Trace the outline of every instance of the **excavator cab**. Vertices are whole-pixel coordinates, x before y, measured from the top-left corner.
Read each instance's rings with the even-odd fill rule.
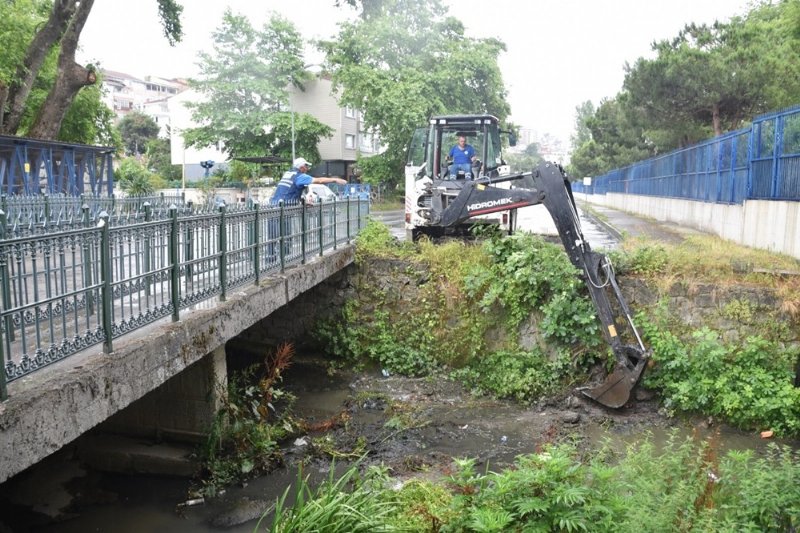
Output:
[[[584,395],[605,406],[616,408],[624,406],[639,380],[650,356],[650,351],[646,349],[633,322],[631,313],[617,283],[611,263],[605,255],[592,250],[582,233],[569,179],[558,164],[543,162],[530,172],[512,173],[502,160],[499,121],[490,115],[433,116],[428,127],[417,130],[409,148],[406,170],[406,225],[414,239],[421,234],[436,236],[472,226],[478,220],[501,223],[491,217],[501,216],[502,223],[516,222],[516,208],[543,204],[551,215],[570,261],[580,272],[596,310],[604,338],[610,347],[618,364],[602,383],[580,389]],[[474,174],[468,180],[466,170],[461,174],[452,172],[445,157],[460,134],[474,141],[476,153],[483,156]],[[622,314],[625,320],[616,320]]]
[[[515,224],[515,213],[505,211],[488,216],[475,215],[471,220],[445,227],[430,218],[432,208],[433,190],[441,191],[438,197],[442,204],[439,209],[445,209],[451,200],[458,196],[464,182],[482,179],[494,180],[510,172],[502,157],[501,129],[497,118],[487,114],[474,115],[447,115],[431,117],[428,126],[416,130],[408,150],[405,181],[406,189],[406,229],[410,238],[415,239],[424,234],[434,237],[450,234],[464,234],[476,223],[488,223],[499,224],[504,230],[513,231]],[[468,165],[455,165],[450,153],[457,148],[461,136],[465,137],[467,145],[472,147],[474,158]],[[501,188],[510,186],[500,184]]]

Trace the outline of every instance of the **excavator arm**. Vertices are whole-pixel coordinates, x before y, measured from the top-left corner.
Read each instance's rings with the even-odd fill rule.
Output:
[[[650,356],[642,341],[631,317],[631,313],[618,285],[611,264],[605,255],[593,251],[583,236],[570,184],[561,167],[552,163],[541,163],[533,172],[505,176],[499,179],[482,178],[474,181],[465,181],[460,184],[460,191],[452,198],[453,190],[432,188],[431,219],[433,223],[445,227],[461,223],[474,216],[533,205],[543,204],[551,215],[571,263],[580,270],[600,320],[604,337],[611,348],[616,360],[616,367],[600,385],[580,388],[583,394],[608,407],[620,408],[628,401],[631,391],[638,382]],[[625,345],[620,337],[609,293],[613,295],[625,320],[624,325],[631,333],[637,344]],[[512,181],[516,185],[508,190],[495,185],[503,181]],[[450,193],[451,198],[443,209],[443,197]]]

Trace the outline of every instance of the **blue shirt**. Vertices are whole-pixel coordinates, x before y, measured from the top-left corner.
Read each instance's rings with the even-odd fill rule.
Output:
[[[466,143],[463,149],[458,145],[453,146],[450,151],[449,155],[453,160],[453,164],[467,164],[471,163],[472,157],[475,156],[475,151],[473,147]]]
[[[293,168],[283,174],[270,201],[270,205],[277,205],[282,200],[284,204],[296,202],[300,200],[304,188],[313,182],[313,177]]]

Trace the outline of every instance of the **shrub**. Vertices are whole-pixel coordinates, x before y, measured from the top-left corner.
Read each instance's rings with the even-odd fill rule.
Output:
[[[773,429],[777,434],[790,435],[800,434],[800,389],[793,385],[793,365],[798,356],[798,348],[785,348],[775,342],[758,337],[749,337],[740,345],[724,344],[713,330],[703,328],[693,333],[689,342],[685,343],[672,333],[658,329],[644,320],[644,332],[652,348],[655,367],[645,375],[645,383],[661,390],[666,407],[676,411],[695,412],[717,416],[736,426],[746,429]]]

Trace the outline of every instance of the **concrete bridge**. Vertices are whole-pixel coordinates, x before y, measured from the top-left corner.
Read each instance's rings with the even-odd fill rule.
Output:
[[[126,412],[105,423],[115,431],[134,435],[200,437],[209,429],[228,384],[224,344],[353,262],[353,240],[370,212],[367,198],[346,198],[313,206],[302,204],[262,208],[257,204],[238,206],[201,206],[166,204],[159,210],[141,199],[113,204],[116,210],[109,213],[104,204],[95,209],[67,198],[57,210],[46,196],[4,202],[0,215],[0,362],[0,483],[51,454],[119,412]],[[136,401],[135,409],[124,410]]]
[[[8,399],[0,404],[0,483],[36,463],[156,389],[143,403],[116,422],[130,432],[150,435],[163,434],[197,436],[208,429],[219,406],[220,395],[225,390],[227,377],[225,343],[352,263],[354,259],[354,245],[349,244],[302,264],[263,278],[257,286],[249,286],[229,295],[226,300],[212,299],[197,305],[176,322],[163,319],[123,337],[116,342],[113,353],[104,353],[101,347],[81,352],[13,382],[10,387]]]

